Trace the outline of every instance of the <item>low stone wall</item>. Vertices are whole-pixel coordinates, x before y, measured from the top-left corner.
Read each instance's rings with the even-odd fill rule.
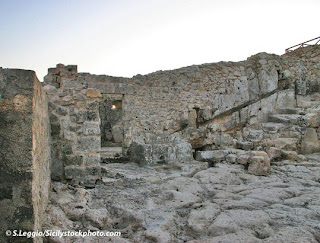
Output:
[[[0,69],[0,88],[1,92],[0,107],[0,144],[1,148],[0,157],[0,232],[0,241],[3,242],[23,242],[24,239],[13,238],[9,240],[5,235],[6,230],[20,229],[23,230],[40,230],[44,215],[44,211],[48,203],[50,180],[49,173],[50,159],[49,126],[47,103],[46,97],[41,85],[33,71],[6,69]],[[41,239],[35,239],[35,242],[41,242]]]
[[[320,61],[320,45],[316,44],[318,45],[312,45],[296,49],[293,51],[286,53],[285,56],[288,56],[298,58],[304,60]]]

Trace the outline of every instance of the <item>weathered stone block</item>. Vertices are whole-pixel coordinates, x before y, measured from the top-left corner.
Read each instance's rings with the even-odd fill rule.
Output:
[[[96,101],[87,101],[86,107],[90,110],[94,110],[98,108],[98,104],[100,104]]]
[[[279,79],[283,80],[286,79],[290,78],[291,76],[291,72],[288,70],[284,70],[284,71],[279,73]]]
[[[305,161],[306,159],[306,157],[302,155],[300,155],[295,151],[288,151],[282,150],[282,154],[281,154],[283,159],[292,161],[296,161],[300,162],[301,161]]]
[[[153,163],[162,164],[167,164],[169,159],[168,156],[170,147],[166,144],[156,144],[152,145],[152,161]]]
[[[277,98],[277,102],[276,104],[277,108],[292,108],[294,107],[296,102],[295,97],[295,91],[292,89],[288,89],[290,90],[283,90],[279,92],[278,93]]]
[[[190,128],[191,127],[196,128],[197,126],[197,113],[195,109],[191,109],[189,112],[188,121],[189,119],[188,123]]]
[[[237,112],[233,112],[232,115],[226,117],[224,121],[223,122],[224,127],[223,131],[225,131],[230,130],[239,125],[240,121],[239,117],[239,113]]]
[[[71,155],[73,153],[73,149],[71,144],[69,143],[71,142],[63,142],[61,145],[61,152],[65,155]]]
[[[320,151],[320,143],[318,137],[317,132],[315,128],[307,128],[305,135],[303,137],[301,144],[301,153],[304,154],[308,154]]]
[[[101,96],[101,92],[97,89],[92,88],[88,88],[87,91],[87,97],[92,98],[100,98]]]
[[[82,127],[82,126],[77,124],[73,124],[69,126],[70,131],[74,132],[78,132]]]
[[[189,124],[189,120],[187,119],[181,119],[180,121],[180,125],[181,129],[182,129],[186,128]]]
[[[286,150],[290,150],[293,151],[297,149],[297,142],[298,142],[296,138],[278,138],[273,141],[275,147]]]
[[[101,170],[100,166],[94,165],[92,166],[90,166],[86,167],[86,175],[93,176],[97,178],[97,179],[101,177]]]
[[[43,88],[45,92],[49,95],[51,94],[55,94],[57,92],[57,88],[51,85],[45,85]]]
[[[83,134],[86,135],[96,135],[100,134],[100,124],[97,122],[84,122],[83,125]]]
[[[306,95],[307,93],[307,83],[304,81],[296,81],[296,84],[295,88],[296,94],[301,95]]]
[[[278,74],[276,69],[274,68],[264,67],[263,66],[258,75],[259,80],[260,94],[265,94],[270,92],[274,90],[278,87]]]
[[[152,163],[152,146],[148,144],[145,144],[141,142],[136,141],[132,143],[130,147],[131,157],[132,161],[133,161],[141,165],[153,164]]]
[[[91,166],[95,165],[99,165],[101,161],[100,155],[96,154],[97,155],[90,155],[89,153],[88,157],[85,158],[85,164]]]
[[[315,128],[320,127],[320,110],[315,111],[317,112],[306,114],[307,124],[310,127]]]
[[[237,161],[238,157],[234,154],[230,154],[226,156],[226,160],[228,163],[232,163],[233,164],[237,163]]]
[[[267,153],[263,151],[252,151],[250,154],[249,165],[248,169],[248,173],[256,175],[267,175],[270,171],[270,161],[269,157]]]
[[[250,157],[248,153],[239,153],[241,154],[237,154],[237,163],[244,165],[248,164],[249,162]]]
[[[212,151],[196,151],[196,160],[206,162],[210,162],[215,163],[224,161],[226,156],[226,151],[222,150],[216,150]]]
[[[87,117],[87,111],[85,110],[78,110],[80,111],[76,112],[76,122],[79,123],[84,123],[82,122],[86,121]]]
[[[86,173],[85,169],[80,167],[74,166],[66,166],[64,169],[65,174],[65,178],[67,179],[82,178],[86,175]]]
[[[64,134],[64,139],[71,141],[76,141],[77,139],[77,135],[73,132],[66,130],[62,133]]]
[[[51,123],[51,136],[58,136],[60,133],[60,124],[58,123],[54,124],[56,123]]]
[[[99,116],[97,112],[98,111],[88,111],[87,114],[87,120],[90,121],[98,121],[99,117]]]
[[[248,139],[254,142],[258,142],[262,140],[263,138],[263,131],[261,130],[250,129],[248,133],[247,138]]]
[[[55,110],[58,115],[63,115],[63,116],[68,114],[68,109],[64,107],[58,106],[57,106]]]
[[[281,150],[281,149],[274,147],[270,147],[267,151],[267,153],[271,161],[276,160],[281,158],[282,151]]]
[[[253,143],[248,141],[238,141],[236,144],[236,148],[246,150],[246,151],[254,149],[253,148]]]
[[[266,175],[269,173],[270,169],[270,160],[266,160],[263,156],[252,156],[250,159],[250,163],[248,169],[248,173],[256,175]]]
[[[85,100],[86,98],[86,96],[82,94],[78,91],[75,91],[74,89],[73,94],[73,98],[76,100]]]
[[[66,166],[81,166],[83,163],[83,157],[82,155],[78,155],[74,156],[72,155],[68,155],[63,157],[65,158],[63,159],[65,167]]]
[[[172,147],[173,148],[172,152],[174,153],[175,160],[173,161],[168,161],[172,163],[173,162],[180,161],[184,162],[193,160],[192,149],[192,148],[191,144],[181,139],[177,138],[174,139]],[[170,154],[169,153],[169,158],[174,156],[172,155],[170,156]]]
[[[95,151],[100,149],[101,145],[101,139],[100,137],[86,136],[87,137],[82,137],[78,138],[78,140],[77,149],[81,151]]]
[[[68,95],[69,96],[66,96],[62,99],[61,104],[63,106],[68,106],[74,104],[75,102],[73,99],[73,97]]]

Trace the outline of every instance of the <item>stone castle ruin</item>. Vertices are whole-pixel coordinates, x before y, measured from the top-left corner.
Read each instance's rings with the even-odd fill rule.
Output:
[[[10,69],[0,69],[0,168],[0,214],[1,242],[11,242],[16,239],[5,236],[4,231],[8,229],[42,230],[47,229],[76,230],[80,229],[103,230],[120,230],[122,235],[117,242],[194,242],[198,239],[207,240],[223,240],[242,239],[248,242],[278,242],[299,232],[295,237],[316,242],[320,241],[320,231],[310,223],[303,232],[297,231],[290,217],[281,223],[286,230],[282,235],[277,233],[277,227],[270,213],[266,213],[255,201],[248,213],[248,218],[269,218],[263,222],[250,224],[238,222],[242,216],[234,210],[224,217],[213,198],[224,191],[224,198],[234,192],[229,186],[263,182],[267,184],[280,170],[294,166],[312,168],[310,175],[319,173],[320,131],[320,49],[317,45],[296,50],[282,56],[260,53],[240,62],[226,62],[198,65],[126,78],[78,73],[77,66],[59,64],[54,68],[49,69],[43,83],[39,82],[33,71]],[[312,210],[318,218],[319,200],[315,199]],[[282,177],[276,190],[287,187],[279,184],[292,180]],[[70,242],[57,239],[50,237],[47,242]],[[286,199],[285,193],[281,191],[280,201]],[[43,242],[42,238],[36,237],[33,242]],[[161,221],[158,214],[167,215]],[[263,206],[272,208],[270,201]],[[238,211],[244,208],[234,206]],[[262,196],[268,198],[269,192]],[[211,225],[208,230],[203,227]]]

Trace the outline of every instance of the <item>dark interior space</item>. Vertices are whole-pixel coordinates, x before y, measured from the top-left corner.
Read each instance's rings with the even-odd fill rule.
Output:
[[[123,142],[119,138],[124,137],[118,134],[123,133],[123,129],[121,129],[122,125],[122,100],[116,100],[112,97],[107,97],[104,101],[99,103],[99,110],[101,121],[101,147],[121,147]]]

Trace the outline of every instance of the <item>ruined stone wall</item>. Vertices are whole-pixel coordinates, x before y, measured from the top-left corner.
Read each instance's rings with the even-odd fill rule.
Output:
[[[123,147],[127,150],[135,141],[139,145],[135,147],[141,155],[150,158],[142,164],[165,160],[170,161],[171,155],[179,153],[173,149],[178,145],[171,142],[176,138],[181,138],[191,143],[193,149],[218,149],[222,147],[234,145],[235,140],[243,140],[246,135],[245,126],[253,127],[266,120],[270,114],[281,108],[296,107],[300,85],[313,92],[319,88],[319,62],[308,62],[293,58],[261,53],[249,58],[245,61],[235,63],[227,62],[191,66],[170,71],[160,71],[146,75],[137,75],[130,79],[83,73],[77,73],[75,66],[67,66],[59,65],[55,68],[51,69],[45,79],[45,88],[50,98],[53,117],[52,126],[57,127],[56,134],[57,160],[60,164],[58,168],[64,168],[64,175],[59,176],[70,180],[89,173],[93,181],[99,176],[96,171],[99,166],[100,134],[99,128],[100,120],[98,106],[103,94],[115,94],[123,96],[123,126],[124,134]],[[141,152],[141,145],[145,144],[144,152]],[[308,92],[300,95],[306,96]],[[61,174],[61,169],[56,171]]]
[[[298,58],[304,60],[320,61],[320,45],[311,45],[305,47],[299,48],[285,54],[285,56],[288,56]]]
[[[1,242],[6,242],[7,238],[4,234],[6,230],[20,229],[23,230],[40,230],[41,225],[43,218],[43,213],[48,201],[49,185],[50,146],[49,142],[47,101],[41,85],[33,71],[6,69],[0,69],[0,88],[1,92],[0,107],[0,144],[1,148],[0,155],[0,220]],[[23,239],[14,239],[23,243]]]
[[[52,180],[71,180],[76,184],[82,184],[88,186],[94,186],[96,181],[100,178],[100,150],[101,146],[100,127],[100,118],[98,112],[101,93],[97,90],[88,89],[87,81],[77,73],[76,66],[69,66],[57,65],[57,68],[49,69],[49,74],[46,78],[46,82],[51,84],[44,87],[50,100],[49,107],[51,127],[52,145]]]

